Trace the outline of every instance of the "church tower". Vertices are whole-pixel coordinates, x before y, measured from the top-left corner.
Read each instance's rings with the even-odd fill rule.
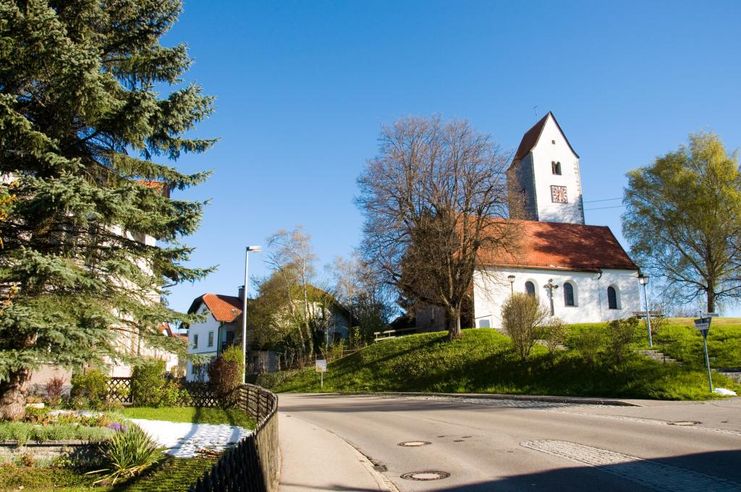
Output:
[[[507,171],[510,213],[513,218],[538,221],[581,224],[585,223],[583,206],[579,158],[563,132],[553,113],[549,112],[524,134],[511,165]]]

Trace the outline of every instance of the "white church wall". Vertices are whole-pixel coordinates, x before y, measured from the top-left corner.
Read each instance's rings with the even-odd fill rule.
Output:
[[[474,274],[474,314],[476,327],[488,327],[501,328],[501,307],[511,293],[508,275],[515,275],[513,287],[514,292],[526,293],[526,281],[533,281],[537,298],[546,309],[550,310],[548,291],[544,287],[551,279],[558,287],[554,292],[554,315],[567,323],[603,322],[628,317],[641,309],[639,285],[636,271],[622,270],[604,270],[600,273],[517,268],[509,269],[477,269]],[[565,306],[563,283],[570,282],[574,288],[575,306]],[[608,304],[607,292],[610,285],[617,290],[618,309],[609,309]]]
[[[544,126],[538,142],[532,150],[536,200],[539,221],[584,224],[584,218],[582,206],[582,192],[578,158],[571,149],[565,138],[560,131],[554,119],[549,117]],[[551,186],[566,186],[567,203],[556,203],[552,202]],[[561,162],[561,175],[553,174],[551,162]]]

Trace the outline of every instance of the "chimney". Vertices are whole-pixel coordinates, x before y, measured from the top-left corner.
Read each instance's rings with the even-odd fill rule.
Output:
[[[241,301],[244,297],[245,290],[245,287],[246,286],[242,285],[238,287],[238,297]]]

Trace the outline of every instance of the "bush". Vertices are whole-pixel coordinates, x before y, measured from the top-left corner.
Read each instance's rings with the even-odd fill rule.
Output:
[[[563,321],[555,317],[542,327],[541,332],[541,337],[545,342],[546,346],[551,354],[555,353],[558,349],[563,347],[567,337],[567,328]]]
[[[244,357],[240,347],[234,346],[230,346],[219,355],[210,365],[208,371],[211,385],[218,398],[224,406],[232,406],[236,403],[237,395],[236,389],[242,384],[242,375],[244,367]]]
[[[505,303],[502,309],[502,316],[503,328],[512,340],[516,352],[521,359],[527,359],[536,339],[540,336],[541,325],[548,315],[546,311],[535,298],[527,294],[517,293],[510,297]]]
[[[572,339],[573,348],[577,350],[581,356],[589,365],[594,366],[599,355],[600,349],[602,348],[604,335],[602,330],[598,328],[594,328],[592,329],[584,330],[577,336]]]
[[[118,432],[108,441],[102,445],[102,453],[106,468],[90,472],[90,474],[104,474],[103,478],[94,483],[98,484],[107,484],[114,485],[121,480],[127,480],[140,474],[158,462],[163,458],[163,453],[156,443],[140,428],[134,424],[123,430]]]
[[[46,403],[51,406],[57,406],[60,404],[64,388],[65,382],[63,378],[59,377],[54,377],[49,380],[45,385],[46,399]]]
[[[161,360],[149,360],[141,363],[134,367],[131,378],[131,392],[133,403],[139,406],[159,407],[166,406],[174,406],[178,404],[180,399],[180,388],[176,382],[166,379],[165,362]]]
[[[630,345],[635,339],[636,333],[639,325],[639,321],[637,317],[633,317],[621,320],[616,320],[609,322],[607,326],[608,330],[607,337],[607,350],[611,362],[615,364],[621,364],[629,354],[631,350]]]
[[[71,381],[72,385],[70,396],[75,407],[98,409],[103,408],[107,400],[108,388],[108,376],[96,369],[89,369],[83,373],[78,373],[74,374]]]

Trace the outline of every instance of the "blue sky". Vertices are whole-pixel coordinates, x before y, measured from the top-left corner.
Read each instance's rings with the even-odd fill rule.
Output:
[[[196,296],[206,292],[234,294],[242,282],[244,245],[261,244],[276,230],[301,224],[310,235],[322,265],[349,254],[360,241],[362,217],[352,201],[357,192],[356,179],[367,160],[375,155],[380,126],[410,115],[468,119],[477,130],[489,134],[506,151],[514,151],[524,131],[551,109],[580,156],[587,224],[608,225],[621,240],[620,209],[618,200],[595,202],[621,197],[627,170],[650,164],[655,157],[677,148],[691,131],[716,131],[731,150],[741,146],[741,41],[738,36],[741,2],[455,1],[187,1],[179,22],[165,39],[165,44],[186,43],[195,62],[185,77],[216,97],[216,112],[193,133],[221,139],[207,154],[183,157],[177,166],[187,171],[214,170],[208,183],[175,196],[191,199],[210,199],[200,230],[186,241],[197,248],[191,262],[197,266],[219,265],[218,271],[198,283],[175,286],[169,301],[174,308],[185,310]],[[258,255],[250,260],[251,275],[264,276],[269,271]]]

